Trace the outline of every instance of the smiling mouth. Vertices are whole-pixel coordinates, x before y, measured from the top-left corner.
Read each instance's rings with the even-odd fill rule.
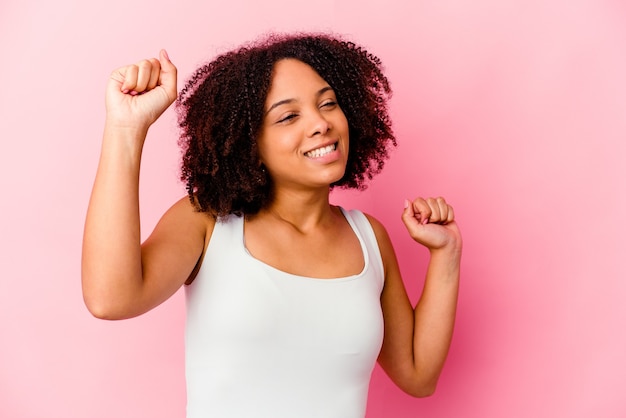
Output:
[[[309,158],[319,158],[336,150],[337,146],[337,143],[335,143],[330,145],[312,150],[305,153],[304,155]]]

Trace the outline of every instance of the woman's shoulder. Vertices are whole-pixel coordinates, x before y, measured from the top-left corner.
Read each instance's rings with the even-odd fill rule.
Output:
[[[385,227],[377,218],[370,214],[359,209],[353,209],[347,210],[343,208],[338,206],[337,209],[342,211],[346,217],[350,218],[354,221],[360,218],[368,223],[371,227],[378,242],[379,247],[387,247],[391,246],[391,242],[389,236]]]
[[[187,195],[176,201],[166,212],[161,221],[166,221],[174,227],[186,228],[189,232],[193,231],[202,235],[208,239],[213,231],[216,222],[216,218],[209,213],[199,210],[197,205]]]
[[[375,217],[367,212],[363,212],[359,210],[352,210],[351,212],[355,212],[362,214],[369,223],[370,224],[375,236],[382,254],[384,259],[385,256],[390,250],[393,251],[393,246],[390,238],[384,224]]]
[[[356,218],[361,217],[368,221],[377,236],[381,233],[387,234],[384,225],[376,218],[372,215],[359,209],[353,209],[347,210],[341,207],[337,207],[344,213],[351,218]]]

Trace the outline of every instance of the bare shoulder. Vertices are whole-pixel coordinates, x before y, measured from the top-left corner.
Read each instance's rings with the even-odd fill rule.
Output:
[[[384,233],[385,235],[387,234],[386,230],[384,226],[380,221],[370,214],[368,213],[363,212],[363,213],[366,217],[372,226],[373,229],[377,236],[378,236],[379,233]]]
[[[159,228],[172,229],[194,235],[195,237],[201,236],[207,240],[212,232],[215,224],[215,218],[204,212],[200,212],[188,197],[182,197],[169,208],[162,217],[155,229],[155,233]]]
[[[142,246],[142,254],[145,266],[151,266],[156,275],[165,274],[174,278],[175,282],[181,283],[187,281],[195,269],[205,250],[215,225],[215,218],[206,213],[198,211],[188,197],[183,197],[172,205],[161,218],[151,234]]]
[[[385,270],[386,279],[390,275],[388,274],[398,270],[396,257],[392,242],[384,225],[377,219],[370,214],[364,213],[371,225],[376,237]]]
[[[384,225],[377,219],[373,216],[365,212],[364,214],[370,223],[377,239],[381,252],[383,252],[390,249],[393,250],[392,244],[390,238],[386,229]]]

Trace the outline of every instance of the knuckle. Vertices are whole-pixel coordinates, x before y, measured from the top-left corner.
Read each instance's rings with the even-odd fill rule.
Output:
[[[145,60],[138,63],[137,64],[138,71],[141,75],[145,74],[149,75],[152,71],[153,66],[152,65],[149,61]]]
[[[151,60],[145,59],[140,61],[136,64],[139,68],[146,69],[144,68],[148,68],[152,66],[152,65],[150,61]]]

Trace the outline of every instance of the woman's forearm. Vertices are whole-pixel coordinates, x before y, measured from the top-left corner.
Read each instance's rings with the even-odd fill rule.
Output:
[[[431,252],[431,257],[427,271],[424,289],[414,312],[415,318],[414,327],[414,358],[418,376],[422,376],[426,386],[434,391],[438,378],[443,368],[451,342],[455,319],[459,286],[461,250],[436,250]]]

